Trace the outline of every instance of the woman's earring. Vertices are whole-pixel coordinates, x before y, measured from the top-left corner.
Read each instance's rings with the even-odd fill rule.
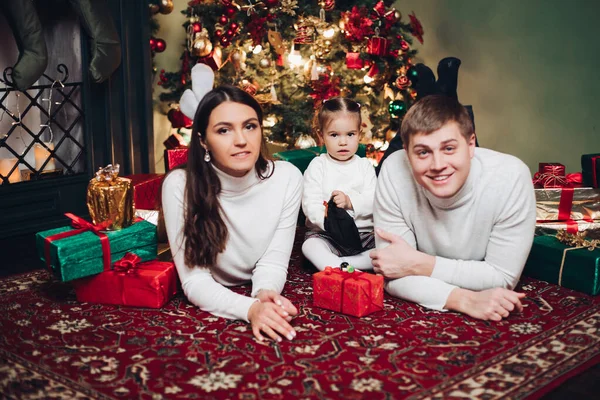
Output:
[[[208,163],[209,162],[211,161],[211,157],[207,149],[205,152],[204,161]]]

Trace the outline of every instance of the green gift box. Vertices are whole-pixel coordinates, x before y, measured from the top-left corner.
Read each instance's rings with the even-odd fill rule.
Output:
[[[326,146],[316,146],[305,149],[297,149],[280,152],[273,154],[273,158],[290,162],[296,166],[303,174],[313,158],[326,152]],[[362,157],[366,157],[366,146],[360,143],[356,155]]]
[[[590,186],[596,188],[600,187],[600,154],[585,154],[581,156],[582,176],[584,186]]]
[[[590,250],[585,247],[573,247],[562,243],[554,236],[536,236],[523,272],[523,275],[593,295],[600,293],[600,249]]]
[[[70,226],[66,226],[36,233],[36,247],[41,260],[48,266],[46,254],[49,254],[50,266],[56,277],[64,282],[104,272],[104,266],[103,249],[100,236],[91,230],[83,231]],[[120,230],[114,231],[101,231],[100,235],[106,235],[110,249],[110,265],[121,258],[128,252],[136,253],[144,261],[154,260],[157,256],[157,237],[156,226],[146,221],[142,220]],[[75,235],[60,238],[71,233]]]

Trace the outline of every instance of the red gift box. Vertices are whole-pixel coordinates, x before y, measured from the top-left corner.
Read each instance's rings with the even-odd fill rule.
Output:
[[[169,149],[165,150],[164,155],[165,167],[165,171],[169,171],[178,166],[187,163],[188,153],[188,148],[177,148],[175,149]]]
[[[383,277],[379,275],[375,275],[359,271],[349,272],[342,271],[337,268],[326,267],[324,271],[313,274],[313,305],[319,307],[357,317],[361,317],[383,309]]]
[[[84,278],[73,281],[75,289],[77,300],[81,302],[122,305],[137,307],[160,308],[170,300],[177,293],[177,274],[173,263],[157,261],[140,262],[140,258],[132,253],[127,253],[123,258],[113,264],[113,269],[94,276]]]
[[[388,39],[381,37],[373,37],[368,39],[366,51],[368,54],[380,56],[386,56],[389,50],[390,42]]]
[[[347,53],[346,56],[346,64],[348,69],[360,69],[364,67],[364,62],[360,57],[360,53]]]
[[[134,204],[136,209],[143,210],[158,210],[160,191],[162,180],[165,176],[161,174],[133,174],[125,177],[131,180],[134,192]]]
[[[221,68],[222,64],[222,54],[220,48],[212,51],[209,55],[199,59],[197,63],[202,63],[206,64],[210,67],[215,71],[217,71]]]

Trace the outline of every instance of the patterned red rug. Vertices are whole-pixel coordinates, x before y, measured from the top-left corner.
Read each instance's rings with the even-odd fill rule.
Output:
[[[162,310],[140,309],[77,303],[70,286],[50,280],[46,271],[38,271],[0,280],[0,393],[9,398],[200,398],[204,399],[337,398],[356,399],[413,398],[535,398],[598,361],[600,353],[600,299],[526,278],[519,289],[527,293],[524,312],[499,323],[478,321],[453,313],[429,311],[413,304],[385,296],[385,310],[361,319],[342,315],[312,307],[311,275],[304,270],[295,251],[284,294],[300,307],[300,316],[293,322],[299,336],[293,341],[258,343],[246,324],[214,317],[191,306],[180,294]]]

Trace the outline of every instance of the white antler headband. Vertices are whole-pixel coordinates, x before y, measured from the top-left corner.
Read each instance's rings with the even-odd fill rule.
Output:
[[[203,97],[213,88],[214,82],[214,72],[211,67],[202,63],[198,63],[191,69],[192,89],[186,89],[183,94],[180,100],[180,111],[187,117],[193,121],[198,106]]]

